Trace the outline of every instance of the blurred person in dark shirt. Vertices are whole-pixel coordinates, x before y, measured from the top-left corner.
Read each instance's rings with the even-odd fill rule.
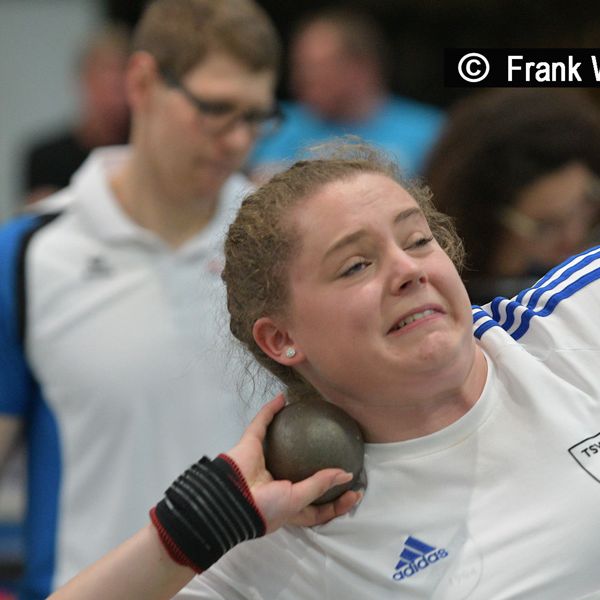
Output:
[[[127,141],[129,126],[129,111],[125,95],[124,78],[129,46],[129,36],[126,28],[115,24],[110,24],[93,34],[86,43],[77,64],[77,73],[80,104],[77,120],[66,128],[34,142],[25,152],[23,189],[26,203],[34,202],[68,185],[70,178],[83,162],[93,148],[101,146],[120,145]]]

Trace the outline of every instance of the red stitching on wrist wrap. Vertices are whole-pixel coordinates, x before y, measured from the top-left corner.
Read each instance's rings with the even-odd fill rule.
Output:
[[[153,507],[149,512],[150,518],[152,523],[156,529],[160,539],[165,549],[174,562],[181,565],[186,566],[192,569],[197,573],[203,572],[203,569],[194,564],[178,547],[161,524],[156,515],[156,507]]]
[[[243,496],[256,512],[260,518],[266,532],[267,526],[266,521],[262,513],[256,504],[246,480],[236,462],[225,453],[222,453],[217,456],[226,461],[234,471],[237,477],[236,482],[235,482]]]

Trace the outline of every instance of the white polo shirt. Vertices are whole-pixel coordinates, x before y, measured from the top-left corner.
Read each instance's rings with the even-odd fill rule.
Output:
[[[223,235],[249,185],[241,175],[231,177],[222,190],[218,211],[211,223],[196,237],[174,251],[150,232],[136,225],[123,213],[108,187],[108,173],[125,158],[126,148],[110,148],[95,151],[75,176],[71,186],[49,203],[67,206],[57,217],[36,229],[28,244],[25,256],[26,327],[25,338],[26,360],[41,393],[17,394],[7,403],[0,402],[0,411],[16,414],[32,422],[30,445],[31,467],[28,563],[37,589],[61,584],[147,523],[147,512],[181,470],[204,454],[213,455],[235,445],[248,420],[239,388],[241,369],[229,331],[221,278]],[[40,581],[40,572],[46,571],[47,581]]]

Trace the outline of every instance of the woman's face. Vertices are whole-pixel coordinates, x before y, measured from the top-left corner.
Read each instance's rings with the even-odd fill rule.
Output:
[[[342,406],[345,398],[397,401],[399,394],[408,399],[413,391],[424,396],[464,376],[473,360],[474,346],[470,305],[465,289],[452,262],[432,237],[428,224],[412,196],[394,181],[380,174],[362,173],[349,179],[328,184],[294,209],[290,224],[300,236],[301,246],[289,268],[290,307],[285,318],[287,331],[299,356],[296,367],[320,392]]]
[[[599,204],[593,175],[587,168],[579,163],[572,163],[540,178],[523,189],[513,205],[501,217],[507,231],[501,239],[497,255],[495,272],[505,276],[538,275],[588,246],[591,229],[597,221]]]

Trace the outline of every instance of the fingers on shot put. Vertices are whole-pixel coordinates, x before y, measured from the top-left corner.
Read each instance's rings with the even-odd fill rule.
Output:
[[[264,442],[265,460],[267,469],[275,479],[289,480],[294,483],[302,481],[325,469],[341,469],[342,473],[336,475],[332,484],[324,493],[315,499],[311,504],[319,505],[334,501],[348,490],[355,490],[359,487],[364,461],[364,443],[362,434],[358,425],[348,414],[338,407],[322,399],[310,398],[292,402],[279,411],[268,426]]]

